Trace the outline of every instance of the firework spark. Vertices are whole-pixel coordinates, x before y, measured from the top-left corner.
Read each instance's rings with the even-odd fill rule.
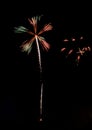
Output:
[[[62,40],[65,42],[66,42],[70,41],[67,39]]]
[[[77,40],[74,38],[71,39],[73,42]]]

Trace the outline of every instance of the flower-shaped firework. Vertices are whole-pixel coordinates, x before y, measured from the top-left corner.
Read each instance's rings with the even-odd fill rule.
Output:
[[[37,47],[38,57],[39,62],[40,74],[41,91],[40,100],[40,121],[42,121],[42,103],[43,89],[42,73],[41,56],[39,43],[40,44],[41,44],[43,49],[47,50],[51,47],[50,46],[43,36],[40,35],[44,33],[44,32],[52,30],[52,26],[51,23],[44,25],[44,26],[38,33],[38,21],[40,21],[41,17],[42,16],[34,16],[36,17],[32,17],[30,20],[28,17],[28,20],[30,24],[30,26],[31,24],[34,30],[33,32],[26,28],[27,27],[21,26],[15,27],[15,33],[27,33],[31,35],[32,36],[34,36],[29,40],[24,41],[22,45],[20,46],[22,49],[22,51],[27,52],[29,54],[31,51],[33,43],[35,42]]]

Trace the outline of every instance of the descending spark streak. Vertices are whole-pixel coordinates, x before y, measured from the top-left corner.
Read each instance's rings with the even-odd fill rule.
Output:
[[[68,53],[69,56],[73,51],[73,49],[71,49]]]
[[[61,52],[65,51],[67,49],[65,47],[61,49]]]
[[[36,34],[35,36],[36,42],[38,54],[38,58],[39,62],[40,72],[42,72],[41,59],[41,55],[39,45],[38,39]]]
[[[41,90],[40,103],[40,121],[43,121],[42,116],[42,105],[43,93],[43,83],[41,83]]]
[[[73,50],[72,48],[70,51],[69,49],[68,55],[67,53],[66,58],[71,54],[72,54]]]
[[[42,121],[42,102],[43,90],[43,84],[41,76],[42,78],[42,72],[41,59],[41,55],[38,41],[37,35],[34,37],[36,38],[36,42],[38,53],[39,64],[40,70],[40,80],[41,88],[40,101],[40,121]]]
[[[76,60],[77,62],[77,66],[80,60],[80,55],[78,55]]]

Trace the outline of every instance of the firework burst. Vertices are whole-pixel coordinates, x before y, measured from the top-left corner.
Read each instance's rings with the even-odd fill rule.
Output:
[[[28,17],[28,20],[30,24],[33,28],[33,32],[28,29],[25,27],[21,26],[15,27],[15,33],[27,33],[31,35],[33,37],[29,40],[27,40],[23,42],[21,46],[20,46],[23,52],[27,52],[29,54],[31,52],[34,41],[35,42],[37,47],[38,57],[39,64],[40,74],[40,83],[41,87],[40,102],[40,121],[42,121],[42,108],[43,104],[42,106],[43,92],[43,84],[42,75],[42,71],[41,56],[40,48],[39,44],[41,44],[42,48],[46,50],[47,52],[50,47],[49,43],[47,42],[46,41],[44,37],[42,36],[41,35],[45,32],[52,30],[53,27],[52,27],[51,23],[44,25],[42,29],[38,32],[38,21],[40,21],[41,17],[42,16],[34,16],[36,17],[32,17],[30,20]]]
[[[81,46],[81,42],[80,44],[77,43],[75,38],[71,38],[71,44],[70,41],[68,39],[64,39],[63,42],[65,47],[63,47],[61,48],[61,52],[65,52],[66,59],[67,58],[71,55],[75,54],[76,56],[75,60],[77,64],[78,65],[82,56],[85,56],[83,55],[87,53],[85,52],[91,51],[91,47],[87,45],[86,46],[82,45]],[[82,35],[79,39],[80,41],[78,42],[80,42],[84,39]]]

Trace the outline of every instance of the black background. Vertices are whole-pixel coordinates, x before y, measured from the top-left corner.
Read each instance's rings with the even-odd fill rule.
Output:
[[[65,38],[69,38],[74,37],[78,40],[79,37],[82,36],[84,37],[84,44],[92,46],[91,43],[92,42],[91,38],[92,32],[91,7],[90,3],[86,2],[69,2],[65,1],[60,3],[61,2],[56,1],[49,3],[49,1],[30,1],[20,2],[11,1],[13,2],[6,3],[7,7],[2,15],[1,24],[2,33],[4,37],[1,37],[2,40],[1,45],[1,54],[2,58],[1,67],[1,83],[0,110],[0,119],[3,124],[8,124],[10,127],[12,123],[13,124],[28,127],[34,127],[39,128],[37,127],[50,128],[92,128],[92,106],[91,99],[92,101],[91,90],[91,79],[92,67],[91,69],[92,61],[91,53],[87,56],[82,59],[78,67],[74,64],[74,56],[70,59],[65,59],[64,55],[61,54],[60,50],[62,46],[62,40]],[[25,26],[29,26],[27,19],[30,17],[37,15],[43,15],[43,24],[51,22],[53,26],[53,30],[46,34],[46,38],[51,45],[51,49],[47,52],[43,52],[41,49],[42,59],[43,73],[44,85],[43,108],[43,118],[44,120],[42,124],[40,124],[39,119],[39,105],[40,93],[39,72],[38,59],[35,44],[31,53],[31,54],[27,55],[21,52],[19,46],[24,39],[25,41],[26,35],[14,34],[14,27],[21,25]]]

